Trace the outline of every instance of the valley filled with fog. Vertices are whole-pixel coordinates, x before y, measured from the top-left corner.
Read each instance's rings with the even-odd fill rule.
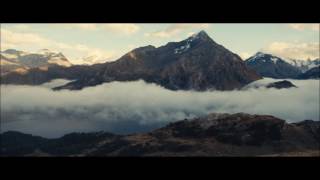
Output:
[[[2,132],[13,130],[48,137],[58,137],[71,132],[81,132],[104,131],[122,134],[126,134],[136,132],[144,132],[161,127],[168,123],[189,118],[206,115],[213,112],[220,113],[232,113],[243,112],[253,114],[261,114],[272,115],[286,120],[289,122],[295,122],[308,119],[319,121],[319,80],[289,80],[299,88],[282,89],[250,88],[259,85],[265,84],[279,80],[266,78],[248,85],[245,90],[196,92],[192,91],[171,91],[155,84],[148,84],[143,81],[123,82],[118,82],[106,83],[98,86],[85,88],[83,90],[75,91],[66,90],[56,91],[50,89],[68,82],[64,80],[58,80],[38,86],[12,85],[1,85],[1,128]]]

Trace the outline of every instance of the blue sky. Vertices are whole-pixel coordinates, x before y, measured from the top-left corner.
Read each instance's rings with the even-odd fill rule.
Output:
[[[61,52],[74,64],[86,63],[83,57],[96,56],[95,61],[99,62],[116,60],[116,59],[134,48],[149,45],[160,46],[172,41],[179,41],[184,39],[192,34],[201,30],[205,30],[213,40],[229,49],[233,52],[238,54],[245,59],[258,51],[262,51],[289,58],[306,59],[310,58],[313,59],[319,57],[319,24],[1,24],[1,50],[12,48],[27,51],[35,52],[41,49],[48,49]]]

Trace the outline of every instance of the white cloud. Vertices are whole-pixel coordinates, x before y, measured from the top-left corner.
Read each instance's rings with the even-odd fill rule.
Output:
[[[302,31],[303,30],[308,30],[319,31],[319,26],[320,24],[289,24],[289,27],[293,28],[293,29]]]
[[[19,50],[23,50],[28,49],[31,47],[38,50],[44,48],[59,52],[63,52],[70,61],[71,63],[76,64],[89,63],[84,61],[83,57],[93,56],[94,55],[98,57],[96,60],[102,63],[102,60],[109,61],[115,60],[118,56],[116,52],[112,50],[107,51],[100,48],[90,47],[86,45],[82,44],[71,44],[62,42],[58,42],[54,40],[44,37],[34,33],[26,33],[16,32],[2,28],[1,31],[1,48],[4,49],[14,48]],[[94,61],[90,64],[95,63]]]
[[[145,36],[150,37],[168,38],[178,34],[183,31],[185,30],[194,29],[198,30],[207,29],[209,26],[209,24],[175,24],[171,25],[165,29],[161,31],[152,32],[150,33],[146,33]]]
[[[117,33],[121,33],[123,34],[130,35],[135,33],[139,31],[140,30],[140,26],[139,26],[135,24],[128,24],[125,23],[121,24],[105,24],[101,25],[105,30],[110,31]]]
[[[12,27],[18,30],[29,30],[30,28],[30,26],[26,24],[18,24]]]
[[[135,33],[139,31],[140,30],[140,26],[136,24],[124,23],[116,23],[98,24],[85,24],[81,23],[83,24],[55,24],[57,25],[62,26],[69,29],[72,28],[77,28],[83,30],[103,30],[121,34],[130,35]]]
[[[59,28],[63,27],[61,28],[72,29],[88,30],[90,31],[95,30],[99,29],[98,28],[97,24],[89,23],[77,23],[63,24],[57,23],[59,24],[52,24],[52,25],[57,27]]]
[[[97,29],[97,25],[95,24],[73,24],[73,26],[74,26],[81,29],[86,30],[96,30]]]
[[[36,34],[32,33],[20,33],[7,30],[8,29],[1,28],[1,46],[3,49],[10,48],[11,48],[18,45],[25,44],[44,44],[46,45],[50,43],[51,41]]]
[[[191,36],[195,34],[195,32],[191,32],[187,33],[187,36]]]
[[[247,52],[242,52],[238,55],[244,60],[245,60],[252,56],[253,55]]]
[[[174,91],[168,90],[154,84],[148,84],[142,81],[128,82],[116,82],[108,83],[94,87],[90,87],[77,91],[61,90],[63,91],[53,91],[47,88],[48,84],[44,87],[34,86],[21,86],[9,85],[1,86],[1,90],[2,94],[1,99],[1,127],[3,131],[10,130],[15,130],[42,136],[55,137],[68,133],[78,131],[82,132],[97,131],[103,130],[118,133],[126,133],[149,130],[163,125],[172,122],[186,118],[205,115],[212,112],[225,113],[232,113],[243,112],[253,114],[264,114],[273,115],[291,122],[301,121],[307,119],[319,120],[319,93],[316,91],[319,87],[319,80],[289,80],[299,88],[281,89],[266,89],[264,88],[239,91],[212,91],[204,92],[182,91]],[[264,84],[277,80],[269,79],[264,79],[253,83]]]
[[[274,42],[262,50],[266,52],[274,54],[278,56],[289,58],[307,60],[305,59],[311,58],[309,59],[314,59],[319,57],[319,42],[312,43],[300,42]]]

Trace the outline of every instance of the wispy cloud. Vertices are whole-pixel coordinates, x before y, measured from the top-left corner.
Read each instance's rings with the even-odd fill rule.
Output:
[[[269,45],[263,49],[263,51],[274,54],[279,56],[288,58],[301,59],[305,60],[309,58],[314,59],[319,57],[319,42],[310,43],[302,42],[274,42]]]
[[[44,44],[46,45],[51,43],[51,41],[34,33],[23,33],[15,32],[2,28],[1,29],[1,47],[4,49],[9,48],[13,48],[16,46],[23,44]]]
[[[114,33],[120,34],[129,35],[137,33],[140,29],[140,26],[136,24],[128,23],[108,23],[102,24],[84,23],[81,23],[77,24],[55,24],[58,26],[63,27],[69,29],[78,29],[88,31],[99,30],[108,31]]]
[[[293,29],[301,31],[304,30],[308,30],[319,31],[319,26],[320,24],[289,24],[289,27],[293,28]]]
[[[254,54],[251,54],[247,52],[242,52],[238,54],[240,55],[239,56],[244,60],[245,60],[252,56]]]
[[[78,28],[84,30],[95,30],[97,29],[97,25],[95,24],[69,24],[64,26],[72,28]]]
[[[111,31],[116,33],[120,33],[124,34],[129,35],[137,33],[140,29],[140,26],[136,24],[105,24],[101,25],[103,29],[108,30],[106,31]]]
[[[174,24],[172,25],[171,25],[165,29],[160,31],[150,32],[152,33],[146,33],[145,36],[148,37],[169,38],[173,36],[176,35],[185,30],[195,29],[196,30],[206,29],[209,28],[209,24]]]

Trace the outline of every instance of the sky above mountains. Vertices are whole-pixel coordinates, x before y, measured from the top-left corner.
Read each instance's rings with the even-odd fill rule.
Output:
[[[314,59],[319,57],[319,24],[1,24],[1,51],[11,48],[31,52],[36,52],[44,48],[63,53],[73,64],[92,63],[88,61],[100,62],[111,61],[115,60],[129,51],[135,48],[148,45],[161,46],[169,42],[182,40],[201,30],[205,30],[212,39],[224,46],[233,52],[238,54],[244,59],[254,54],[258,51],[270,53],[283,57],[299,59]]]

